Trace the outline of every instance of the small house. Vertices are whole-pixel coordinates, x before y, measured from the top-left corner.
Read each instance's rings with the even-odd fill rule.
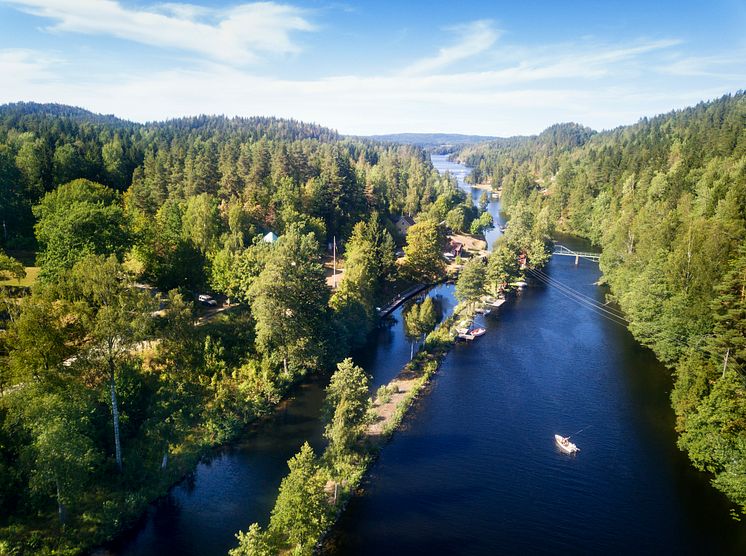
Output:
[[[415,222],[414,219],[407,215],[403,215],[396,221],[395,225],[397,229],[402,236],[406,236],[409,228],[416,223]]]
[[[263,241],[271,244],[275,243],[278,239],[277,235],[270,231],[270,232],[265,235],[262,239]]]
[[[451,239],[448,248],[448,252],[454,257],[458,257],[462,255],[463,249],[463,244],[457,241]]]

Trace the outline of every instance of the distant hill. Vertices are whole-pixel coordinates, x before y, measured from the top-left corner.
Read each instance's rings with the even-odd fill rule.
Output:
[[[409,144],[426,147],[460,146],[477,143],[487,142],[496,139],[496,137],[488,136],[456,134],[442,133],[398,133],[367,136],[372,140],[384,142],[391,142],[403,144]]]
[[[217,115],[198,115],[144,123],[139,123],[119,118],[113,115],[102,115],[78,107],[52,103],[46,104],[31,102],[18,102],[0,105],[0,136],[4,130],[13,129],[23,132],[29,131],[41,135],[52,133],[59,133],[62,129],[69,133],[83,125],[101,126],[99,130],[109,132],[126,130],[132,132],[148,133],[156,130],[172,134],[186,133],[199,134],[205,137],[216,135],[224,136],[235,134],[243,140],[256,140],[261,137],[266,137],[271,140],[289,141],[303,139],[314,139],[324,142],[338,141],[340,137],[337,131],[314,123],[307,123],[292,119],[257,116],[248,117]]]
[[[59,119],[69,119],[81,123],[90,123],[104,125],[119,125],[138,126],[133,122],[129,122],[112,115],[97,114],[79,107],[55,103],[17,102],[0,105],[0,115],[4,126],[21,126],[25,123],[33,120],[46,119],[50,120]]]

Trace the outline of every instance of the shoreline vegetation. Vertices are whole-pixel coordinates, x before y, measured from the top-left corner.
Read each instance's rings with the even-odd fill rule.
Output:
[[[524,210],[555,223],[557,230],[588,239],[599,248],[602,279],[610,288],[610,297],[623,311],[622,321],[637,341],[652,350],[659,361],[671,371],[673,386],[670,397],[676,420],[679,449],[687,453],[693,467],[710,475],[711,483],[736,506],[731,513],[737,520],[746,513],[746,248],[746,92],[740,91],[691,107],[640,120],[637,124],[600,132],[573,123],[553,125],[537,136],[502,139],[461,149],[457,158],[473,168],[469,181],[491,183],[500,190],[504,211]]]
[[[418,147],[354,141],[319,126],[272,118],[197,117],[143,125],[99,116],[71,107],[20,103],[0,107],[0,170],[8,177],[7,230],[0,259],[0,278],[24,279],[24,265],[3,252],[33,252],[40,272],[31,289],[0,288],[0,529],[0,553],[79,554],[113,538],[139,519],[144,509],[192,471],[201,458],[236,438],[250,424],[270,414],[297,382],[325,374],[365,341],[378,319],[377,305],[414,283],[434,283],[444,275],[448,232],[477,236],[492,225],[491,215],[458,188],[455,178],[437,173],[426,152]],[[331,409],[328,438],[342,454],[362,430],[360,404],[345,397],[345,407]],[[431,301],[408,312],[407,336],[421,338],[436,324]],[[232,308],[211,319],[199,319],[195,305],[217,314],[215,297]],[[338,256],[337,289],[330,288],[324,263]]]
[[[381,450],[401,424],[408,411],[438,370],[442,361],[459,338],[464,321],[471,321],[485,295],[497,297],[508,292],[515,281],[531,268],[542,268],[549,259],[547,228],[519,213],[515,213],[509,230],[493,248],[488,257],[474,252],[459,269],[455,289],[458,306],[438,325],[428,316],[432,306],[431,298],[412,305],[403,318],[410,337],[425,337],[422,346],[398,374],[371,397],[369,390],[369,377],[348,358],[339,364],[327,390],[325,417],[328,446],[318,457],[307,442],[288,463],[289,474],[283,479],[267,529],[263,530],[258,523],[251,524],[247,531],[237,533],[238,546],[230,551],[230,556],[253,556],[289,553],[310,554],[318,551],[363,480]]]

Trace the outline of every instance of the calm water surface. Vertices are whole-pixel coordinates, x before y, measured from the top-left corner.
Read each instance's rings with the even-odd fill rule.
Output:
[[[447,358],[431,389],[374,466],[366,495],[353,501],[336,533],[332,551],[341,554],[421,553],[516,554],[567,551],[574,553],[746,553],[744,527],[729,520],[727,504],[676,450],[669,399],[670,380],[649,352],[639,347],[625,330],[565,298],[556,289],[530,288],[485,319],[489,333],[474,344],[457,346]],[[323,397],[323,380],[299,388],[286,408],[240,443],[205,463],[149,510],[139,526],[97,553],[136,556],[179,554],[185,556],[222,555],[235,545],[234,533],[255,521],[266,524],[288,460],[308,439],[317,451],[324,446],[319,415]],[[374,388],[391,380],[410,357],[410,343],[404,334],[401,307],[387,326],[377,330],[355,359],[372,374]],[[584,261],[576,268],[570,258],[554,258],[547,270],[553,277],[594,298],[601,299],[597,265]],[[558,453],[551,436],[556,432],[569,434],[589,424],[594,425],[575,438],[582,451],[576,458]],[[453,308],[452,286],[441,286],[430,292],[445,315]],[[435,155],[433,163],[463,180],[467,170]],[[493,200],[488,208],[499,223],[499,204]],[[490,243],[500,234],[497,229],[487,236]],[[472,191],[476,202],[482,191]]]
[[[524,290],[487,319],[488,334],[469,345],[457,345],[446,359],[431,389],[374,465],[365,495],[352,501],[328,551],[337,554],[527,554],[567,552],[585,554],[746,554],[745,526],[730,519],[727,501],[710,487],[705,477],[691,469],[684,455],[676,450],[669,396],[671,380],[649,351],[640,347],[624,328],[575,303],[553,288],[539,286]],[[546,271],[555,279],[596,300],[603,301],[598,265],[584,260],[576,267],[571,257],[554,257]],[[574,457],[560,452],[552,439],[555,433],[569,434],[591,425],[573,438],[582,451]],[[461,176],[466,170],[433,155],[435,166]]]
[[[320,417],[325,381],[319,380],[298,388],[283,409],[235,446],[221,452],[208,463],[199,464],[194,473],[171,490],[168,496],[151,506],[139,525],[109,545],[96,551],[97,556],[119,555],[124,556],[159,556],[172,554],[182,556],[224,555],[236,544],[235,533],[256,521],[266,526],[282,479],[288,472],[286,463],[307,440],[319,454],[324,445]],[[397,309],[382,327],[372,333],[369,343],[355,355],[354,359],[372,375],[372,389],[389,382],[397,374],[410,358],[411,343],[405,336],[402,313],[411,301]],[[426,294],[432,297],[441,317],[450,314],[454,305],[453,286],[443,285],[432,289]]]

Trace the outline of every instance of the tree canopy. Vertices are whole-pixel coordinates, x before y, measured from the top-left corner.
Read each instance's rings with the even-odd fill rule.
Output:
[[[487,181],[502,192],[502,204],[511,217],[506,234],[506,247],[525,253],[529,267],[546,258],[545,236],[553,228],[588,238],[602,248],[600,267],[636,338],[653,349],[660,360],[674,370],[675,384],[671,395],[681,436],[678,444],[688,452],[695,466],[713,473],[713,483],[746,511],[746,425],[743,401],[746,397],[743,373],[743,247],[746,237],[746,94],[741,92],[598,134],[573,123],[554,126],[537,136],[496,141],[462,149],[459,157],[476,168],[472,180]],[[493,285],[512,274],[509,254],[495,250],[488,266],[488,283]]]
[[[83,179],[78,179],[65,184],[46,194],[34,209],[34,213],[38,220],[35,228],[37,237],[42,249],[38,259],[43,277],[55,277],[88,255],[106,255],[112,253],[121,257],[128,244],[128,235],[121,200],[116,192],[100,184]]]

